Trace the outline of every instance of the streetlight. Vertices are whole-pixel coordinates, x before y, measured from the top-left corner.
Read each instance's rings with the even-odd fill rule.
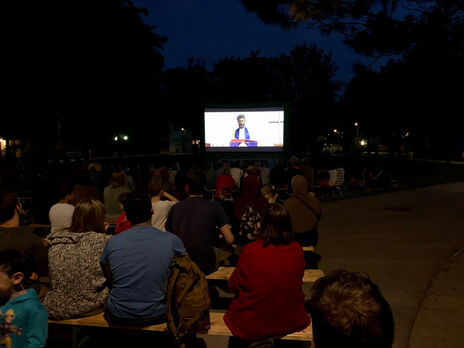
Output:
[[[128,140],[128,136],[126,135],[122,137],[124,138],[123,139],[126,141]]]
[[[118,136],[115,136],[114,139],[115,142],[119,141],[118,140]]]

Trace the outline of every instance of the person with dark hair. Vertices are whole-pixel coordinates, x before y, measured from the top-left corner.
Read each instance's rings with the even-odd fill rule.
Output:
[[[32,272],[29,278],[24,279],[23,283],[26,288],[32,287],[42,296],[40,283],[37,281],[40,276],[46,276],[48,273],[48,265],[46,244],[42,238],[33,233],[34,229],[28,226],[19,226],[19,218],[22,208],[16,193],[6,190],[0,191],[0,250],[4,250],[11,249],[19,251],[29,258],[32,268]]]
[[[247,346],[253,342],[266,340],[272,337],[280,337],[296,331],[302,330],[310,324],[310,319],[304,309],[304,294],[302,290],[302,281],[305,265],[302,247],[293,240],[293,234],[289,215],[284,206],[278,203],[270,204],[264,217],[262,233],[255,240],[244,247],[234,271],[229,280],[229,291],[237,293],[224,317],[224,321],[235,337],[231,338],[229,347]]]
[[[66,231],[59,231],[51,232],[47,238],[49,245],[48,255],[49,261],[49,273],[51,281],[50,289],[43,302],[51,317],[58,320],[66,319],[78,316],[86,316],[96,314],[103,311],[103,304],[109,293],[105,278],[99,264],[99,258],[106,242],[111,236],[105,234],[107,226],[104,221],[104,206],[99,200],[89,199],[83,199],[75,206],[71,227]]]
[[[238,118],[237,119],[238,127],[234,133],[234,139],[239,140],[251,140],[250,135],[248,130],[245,126],[245,116],[241,114],[236,117]],[[231,141],[230,144],[231,147],[247,146],[252,147],[256,147],[257,143],[254,141],[249,141],[239,142]]]
[[[71,185],[67,182],[63,182],[58,189],[58,196],[59,202],[53,205],[50,209],[49,213],[49,217],[51,228],[51,232],[62,231],[70,227],[72,222],[72,218],[74,211],[74,206],[69,203],[72,201],[72,193],[73,189]]]
[[[394,323],[392,311],[388,303],[382,295],[377,285],[372,282],[367,275],[343,270],[337,270],[317,280],[312,287],[308,307],[312,318],[313,328],[313,338],[316,348],[330,348],[334,347],[355,348],[391,348],[394,337]]]
[[[25,289],[22,281],[30,276],[31,269],[26,257],[16,250],[2,250],[0,256],[0,346],[17,348],[22,347],[44,347],[46,343],[48,334],[48,317],[47,312],[40,302],[36,292],[32,289]],[[7,302],[2,302],[4,298]]]
[[[188,198],[178,203],[171,208],[165,226],[167,231],[170,231],[179,236],[186,247],[188,253],[192,259],[205,274],[213,273],[216,268],[216,258],[213,246],[217,236],[217,226],[226,243],[232,244],[234,237],[232,233],[228,218],[224,210],[218,202],[214,202],[203,197],[203,194],[206,181],[204,174],[198,170],[194,170],[189,173],[187,177],[187,186],[189,194]]]
[[[148,196],[133,193],[129,193],[124,202],[124,207],[128,220],[132,222],[133,227],[111,238],[106,244],[100,259],[100,263],[105,275],[111,286],[111,291],[105,307],[105,318],[110,324],[127,325],[149,325],[166,321],[166,312],[164,282],[168,274],[173,258],[177,255],[185,255],[185,249],[180,239],[175,234],[160,231],[151,226],[152,205]]]

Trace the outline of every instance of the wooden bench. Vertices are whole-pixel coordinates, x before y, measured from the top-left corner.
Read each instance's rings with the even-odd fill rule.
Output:
[[[79,347],[78,336],[78,329],[82,327],[92,327],[111,328],[141,331],[153,331],[164,332],[166,328],[166,323],[165,323],[143,327],[135,326],[127,326],[109,325],[107,321],[104,319],[103,312],[94,316],[72,319],[63,320],[59,321],[55,320],[49,320],[49,324],[62,325],[68,325],[72,326],[72,347],[75,348]],[[224,312],[218,312],[210,311],[211,327],[206,335],[219,336],[232,336],[231,332],[223,320]],[[283,337],[279,337],[279,339],[302,341],[308,342],[312,341],[312,327],[311,325],[302,331],[292,333]]]
[[[217,271],[206,276],[207,279],[212,280],[228,280],[234,271],[235,267],[219,267]],[[324,276],[324,272],[319,269],[306,269],[304,273],[303,280],[304,283],[310,283],[314,282],[320,278]]]

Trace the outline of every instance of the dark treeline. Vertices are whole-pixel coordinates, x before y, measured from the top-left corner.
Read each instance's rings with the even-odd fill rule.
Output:
[[[39,2],[28,4],[7,3],[0,5],[6,38],[2,44],[5,100],[5,115],[2,119],[2,132],[8,136],[30,138],[47,157],[61,149],[86,151],[90,149],[95,154],[109,154],[117,150],[112,139],[121,134],[130,134],[130,140],[124,147],[125,151],[154,153],[160,150],[160,140],[167,137],[171,125],[174,129],[189,128],[196,139],[201,137],[203,103],[255,103],[272,101],[289,102],[291,112],[290,149],[294,151],[317,151],[321,148],[317,138],[335,127],[345,131],[345,151],[352,149],[353,123],[358,120],[363,136],[378,136],[393,149],[408,134],[407,145],[411,151],[435,158],[458,158],[463,117],[459,117],[462,94],[464,33],[462,0],[427,1],[419,8],[407,0],[400,9],[398,2],[347,1],[332,8],[323,1],[242,1],[247,9],[255,12],[266,22],[288,27],[299,21],[327,33],[338,32],[345,35],[346,41],[356,52],[375,60],[392,57],[378,72],[363,64],[355,66],[355,77],[344,85],[335,79],[336,65],[330,53],[313,46],[302,45],[276,57],[262,57],[258,49],[245,58],[225,57],[207,69],[204,63],[193,58],[183,67],[163,70],[163,46],[169,39],[156,33],[156,28],[144,23],[145,10],[136,8],[130,0],[95,2],[69,1],[63,3]]]

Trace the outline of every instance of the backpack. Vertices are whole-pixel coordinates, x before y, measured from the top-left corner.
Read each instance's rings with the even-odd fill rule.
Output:
[[[188,254],[181,256],[176,256],[173,260],[171,270],[165,282],[166,298],[167,324],[166,331],[172,334],[178,342],[190,336],[189,334],[200,333],[207,333],[210,327],[210,300],[207,280],[196,264],[191,259]]]
[[[249,205],[246,209],[241,218],[240,224],[239,235],[239,239],[245,244],[249,242],[254,240],[261,230],[261,217],[259,213],[253,205]]]

